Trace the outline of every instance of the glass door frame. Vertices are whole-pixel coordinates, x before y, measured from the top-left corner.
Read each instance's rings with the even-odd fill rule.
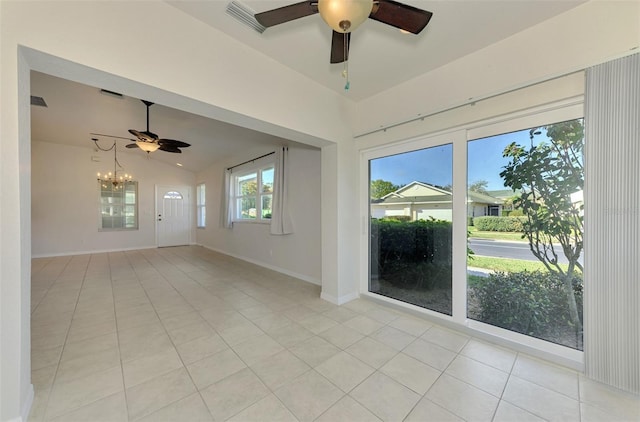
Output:
[[[462,125],[449,130],[371,148],[359,150],[359,190],[358,199],[360,206],[361,225],[359,275],[360,295],[418,315],[474,336],[481,338],[580,370],[584,367],[584,352],[548,342],[467,318],[467,159],[467,142],[472,140],[573,119],[584,117],[583,96],[568,99]],[[370,236],[369,229],[370,210],[369,203],[369,160],[449,143],[453,144],[453,202],[452,315],[450,316],[379,295],[368,291],[369,273]],[[585,159],[585,168],[589,162]]]

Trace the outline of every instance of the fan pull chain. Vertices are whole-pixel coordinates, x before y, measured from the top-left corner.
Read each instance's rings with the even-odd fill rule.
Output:
[[[350,89],[350,85],[348,67],[348,36],[346,33],[343,39],[343,43],[344,41],[343,48],[344,67],[343,70],[342,75],[346,80],[344,88],[346,92]]]

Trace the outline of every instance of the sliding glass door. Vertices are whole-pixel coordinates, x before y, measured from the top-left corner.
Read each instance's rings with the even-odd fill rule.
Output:
[[[448,315],[452,314],[452,197],[453,172],[452,168],[453,148],[452,143],[369,160],[369,202],[370,232],[369,291],[375,293]]]

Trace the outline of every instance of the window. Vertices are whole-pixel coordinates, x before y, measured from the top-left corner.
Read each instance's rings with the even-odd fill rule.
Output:
[[[100,230],[106,231],[111,230],[134,230],[138,228],[137,204],[137,182],[131,181],[115,184],[108,182],[99,182],[100,200]]]
[[[273,186],[274,178],[274,167],[272,163],[256,169],[243,171],[233,174],[234,210],[234,221],[270,221],[272,209]]]
[[[582,350],[583,212],[582,194],[584,185],[583,156],[583,122],[581,118],[468,141],[468,168],[469,212],[468,216],[469,248],[475,253],[468,258],[468,299],[467,312],[470,319],[572,348]],[[485,217],[473,211],[487,206],[488,211]]]
[[[206,184],[202,183],[197,185],[196,191],[197,201],[196,207],[197,211],[197,227],[202,228],[206,227],[206,218],[205,195],[205,185]]]
[[[369,272],[369,291],[447,315],[452,314],[452,249],[453,193],[451,188],[453,180],[452,163],[453,147],[450,143],[369,160],[370,267]]]

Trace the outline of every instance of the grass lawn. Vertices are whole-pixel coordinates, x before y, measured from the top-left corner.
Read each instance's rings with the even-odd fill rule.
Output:
[[[479,231],[473,226],[468,226],[469,236],[473,238],[488,239],[498,240],[519,241],[526,242],[526,240],[522,238],[522,232],[505,232],[483,231]]]
[[[479,256],[471,256],[468,261],[468,266],[473,267],[487,269],[495,271],[505,272],[536,271],[547,272],[546,267],[541,262],[524,260]],[[562,267],[566,268],[566,265]]]

